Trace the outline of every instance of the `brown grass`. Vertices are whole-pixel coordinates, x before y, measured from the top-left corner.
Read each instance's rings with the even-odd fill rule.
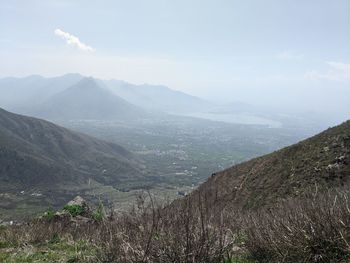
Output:
[[[254,212],[240,212],[230,209],[217,206],[215,210],[209,210],[205,198],[197,194],[198,202],[188,201],[164,207],[158,205],[149,197],[150,202],[145,202],[145,198],[140,198],[138,204],[131,212],[121,215],[111,215],[101,222],[92,221],[86,222],[76,222],[69,217],[57,218],[50,220],[35,220],[30,223],[8,228],[0,232],[0,240],[15,245],[49,242],[55,236],[63,237],[69,235],[72,240],[84,240],[101,249],[96,262],[119,262],[123,263],[150,262],[160,263],[171,262],[177,263],[242,262],[340,262],[349,258],[350,252],[350,212],[348,204],[349,192],[337,192],[286,201],[271,209],[262,208]],[[246,255],[251,261],[230,261],[237,253]]]
[[[263,210],[250,214],[245,217],[245,230],[248,237],[246,244],[246,248],[256,260],[269,262],[273,259],[277,262],[339,262],[349,258],[350,252],[350,213],[348,201],[349,197],[349,193],[339,192],[323,194],[312,198],[287,201],[272,210]]]

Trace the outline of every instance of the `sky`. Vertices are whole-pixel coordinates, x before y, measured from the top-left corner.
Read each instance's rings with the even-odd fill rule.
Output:
[[[344,111],[350,113],[350,1],[346,0],[184,0],[116,0],[112,1],[96,0],[11,0],[0,0],[0,77],[37,74],[50,77],[74,72],[105,79],[119,79],[138,84],[162,84],[204,98],[223,102],[242,101],[256,104],[312,110]]]

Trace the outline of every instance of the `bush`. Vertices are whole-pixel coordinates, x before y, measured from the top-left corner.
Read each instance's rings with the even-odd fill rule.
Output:
[[[92,215],[93,219],[96,221],[101,221],[105,218],[105,214],[104,209],[102,202],[100,202],[98,207],[97,211],[95,211]]]
[[[55,212],[51,207],[49,208],[48,209],[43,215],[42,218],[46,220],[50,221],[54,218],[55,214]]]
[[[82,206],[78,205],[65,205],[64,208],[64,210],[70,213],[73,217],[84,214],[85,210]]]
[[[59,243],[61,240],[59,234],[55,233],[54,233],[51,238],[49,242],[49,243],[54,244]]]

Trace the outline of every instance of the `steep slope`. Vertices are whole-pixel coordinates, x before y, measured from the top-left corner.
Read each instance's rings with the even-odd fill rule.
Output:
[[[113,93],[134,104],[147,109],[164,111],[168,113],[188,113],[200,111],[209,108],[209,102],[203,100],[194,96],[189,95],[185,93],[178,91],[172,90],[165,86],[155,85],[134,85],[123,81],[113,80],[107,80],[103,82],[110,88]]]
[[[350,120],[340,125],[329,129],[313,137],[291,146],[275,152],[232,167],[223,171],[213,174],[211,178],[190,195],[188,198],[195,198],[197,192],[201,193],[211,204],[230,205],[237,206],[243,208],[255,208],[264,205],[272,204],[279,199],[283,199],[300,195],[312,191],[319,191],[323,189],[341,187],[350,185]]]
[[[14,189],[22,189],[19,187],[36,188],[55,189],[64,185],[77,185],[86,183],[90,180],[94,180],[102,184],[110,184],[116,186],[122,182],[126,181],[128,182],[137,181],[141,178],[145,178],[144,166],[129,152],[120,146],[102,141],[86,135],[74,132],[45,121],[15,114],[0,109],[0,189],[5,186],[5,190]]]
[[[85,77],[77,83],[69,88],[51,97],[41,104],[33,111],[33,115],[35,116],[52,119],[84,119],[107,120],[128,120],[136,118],[141,118],[148,115],[141,109],[131,104],[102,87],[92,78]]]

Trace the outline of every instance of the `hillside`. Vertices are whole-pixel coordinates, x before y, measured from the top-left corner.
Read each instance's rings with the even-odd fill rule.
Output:
[[[118,145],[99,140],[89,136],[68,130],[46,121],[14,114],[0,109],[0,191],[1,195],[0,210],[5,208],[5,216],[9,211],[16,212],[17,207],[25,207],[24,211],[29,215],[32,211],[26,206],[30,204],[36,207],[46,208],[50,205],[60,205],[78,193],[82,194],[83,189],[90,190],[90,183],[97,184],[102,186],[106,185],[118,189],[122,187],[146,183],[149,178],[144,164],[130,152]],[[26,194],[20,194],[22,190]]]
[[[92,78],[85,77],[77,83],[66,89],[52,96],[34,108],[32,114],[39,117],[51,119],[64,119],[68,120],[75,119],[114,120],[127,120],[141,118],[147,116],[144,110],[133,105],[121,98],[113,94]]]
[[[235,166],[215,175],[191,194],[168,205],[159,205],[150,195],[138,195],[137,205],[128,213],[119,214],[112,212],[106,215],[101,207],[91,211],[87,203],[81,197],[77,197],[57,212],[49,210],[38,219],[19,225],[0,228],[0,256],[10,262],[18,258],[45,260],[57,258],[68,260],[73,257],[76,262],[118,262],[159,262],[244,263],[269,262],[274,263],[285,262],[344,263],[349,261],[350,220],[348,202],[350,196],[349,191],[337,191],[337,187],[349,186],[350,120],[318,135],[294,145],[268,155]],[[275,203],[276,199],[296,196],[310,190],[313,186],[313,192],[305,198],[292,198],[287,202]],[[329,193],[325,193],[320,190],[327,187],[331,188]],[[34,248],[29,251],[23,248],[29,245]],[[73,243],[75,249],[70,249]]]
[[[208,199],[211,204],[232,205],[245,208],[255,208],[265,205],[273,204],[276,200],[290,197],[294,197],[312,191],[316,192],[322,189],[349,186],[350,180],[350,120],[340,125],[329,129],[315,136],[283,149],[251,160],[214,174],[192,194],[187,198],[193,198],[199,192]]]

